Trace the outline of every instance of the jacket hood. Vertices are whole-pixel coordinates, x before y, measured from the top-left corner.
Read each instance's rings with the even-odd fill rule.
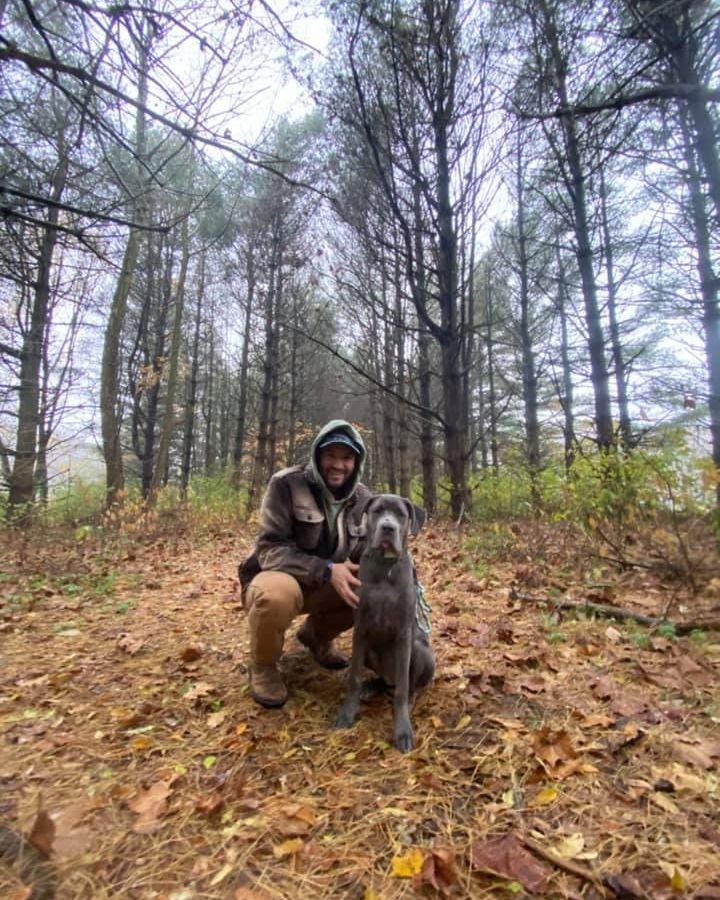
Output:
[[[361,476],[366,456],[366,449],[362,438],[357,430],[348,422],[344,420],[332,420],[322,427],[314,439],[311,448],[309,468],[308,474],[313,482],[321,486],[328,495],[332,496],[326,485],[320,473],[318,463],[318,448],[323,439],[332,432],[342,432],[352,439],[360,448],[360,452],[358,462],[349,480],[344,496],[346,498],[352,495]]]

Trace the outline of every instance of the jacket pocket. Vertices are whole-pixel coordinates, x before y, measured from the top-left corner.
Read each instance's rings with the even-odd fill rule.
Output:
[[[316,549],[321,539],[325,519],[320,510],[307,505],[295,504],[293,510],[295,522],[295,539],[298,547],[303,550],[310,551]]]

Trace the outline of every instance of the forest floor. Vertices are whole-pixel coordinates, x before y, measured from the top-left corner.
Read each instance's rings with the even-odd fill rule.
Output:
[[[17,536],[6,541],[0,587],[0,835],[21,834],[51,855],[52,875],[37,876],[29,863],[0,861],[0,896],[20,900],[43,893],[73,900],[119,898],[157,900],[306,898],[495,897],[602,898],[720,898],[720,634],[710,631],[680,638],[618,621],[564,614],[512,595],[596,597],[645,614],[715,612],[720,608],[720,581],[692,599],[644,572],[614,573],[596,563],[578,566],[578,540],[571,534],[523,535],[518,528],[515,551],[488,563],[482,527],[463,531],[433,523],[414,541],[413,552],[432,610],[437,678],[412,711],[418,748],[404,756],[390,746],[391,704],[384,696],[365,704],[352,731],[330,727],[343,694],[344,674],[319,669],[291,635],[283,662],[291,697],[282,710],[262,710],[249,698],[246,672],[248,639],[234,575],[251,539],[226,528],[197,537],[180,523],[132,528],[106,543],[82,528],[71,541],[52,535]]]

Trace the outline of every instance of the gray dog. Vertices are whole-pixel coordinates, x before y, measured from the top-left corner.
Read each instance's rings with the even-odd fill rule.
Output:
[[[356,608],[348,691],[334,724],[339,728],[350,728],[354,723],[363,687],[360,676],[365,665],[379,675],[379,680],[370,684],[373,689],[394,685],[393,743],[402,753],[411,750],[415,743],[409,713],[415,693],[430,682],[434,673],[434,659],[427,638],[419,628],[416,618],[417,598],[413,564],[407,549],[407,534],[417,534],[425,520],[425,512],[403,498],[389,493],[373,497],[367,505],[367,540],[365,550],[360,560],[359,578],[361,582],[359,604]]]

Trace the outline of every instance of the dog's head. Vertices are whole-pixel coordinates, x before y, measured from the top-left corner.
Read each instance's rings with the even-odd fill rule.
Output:
[[[383,494],[372,497],[368,502],[364,511],[366,525],[367,545],[369,549],[381,551],[387,555],[401,556],[406,546],[408,535],[416,535],[424,524],[426,516],[424,510],[416,506],[405,498],[392,494]]]

